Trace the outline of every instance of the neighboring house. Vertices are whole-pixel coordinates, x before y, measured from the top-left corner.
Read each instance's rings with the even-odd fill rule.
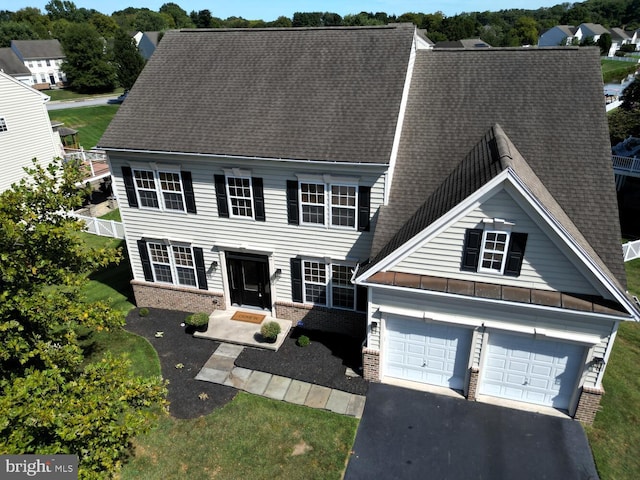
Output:
[[[139,41],[135,36],[137,43],[138,49],[145,60],[147,60],[151,57],[155,50],[158,44],[161,32],[155,31],[153,32],[143,32],[139,39]]]
[[[538,43],[538,47],[545,47],[568,46],[573,44],[577,31],[576,27],[568,25],[558,25],[544,32],[540,37]]]
[[[66,76],[61,68],[63,62],[65,58],[61,45],[57,39],[49,40],[11,40],[11,48],[22,62],[28,67],[32,75],[33,81],[33,87],[40,90],[63,86],[66,81]]]
[[[0,72],[3,72],[24,83],[30,87],[33,83],[32,75],[30,71],[20,60],[11,48],[7,47],[8,48],[0,48]]]
[[[580,41],[584,41],[585,39],[590,38],[596,43],[603,34],[610,34],[609,30],[599,24],[591,23],[581,23],[577,28],[576,36]]]
[[[60,138],[57,133],[53,132],[46,107],[49,97],[37,91],[5,73],[0,72],[0,192],[8,189],[11,185],[25,177],[24,167],[32,167],[32,159],[37,158],[42,165],[47,165],[56,157],[62,157],[62,151]]]
[[[464,39],[456,41],[441,41],[435,43],[434,48],[489,48],[492,46],[478,38],[473,39]]]
[[[602,393],[602,379],[620,321],[639,320],[634,301],[626,294],[617,209],[597,48],[501,49],[432,49],[410,24],[377,27],[174,31],[167,34],[98,144],[107,151],[125,226],[137,305],[193,311],[235,308],[261,308],[271,315],[313,328],[367,337],[363,352],[365,379],[419,388],[451,388],[472,400],[511,401],[558,409],[585,422],[593,421]],[[566,136],[566,111],[592,122]]]

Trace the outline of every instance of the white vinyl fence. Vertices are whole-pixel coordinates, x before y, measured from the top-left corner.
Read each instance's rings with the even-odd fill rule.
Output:
[[[112,238],[125,239],[123,223],[112,220],[106,220],[93,217],[80,215],[73,213],[69,215],[85,222],[85,231],[89,233],[101,236],[114,237]]]
[[[624,258],[625,262],[633,260],[640,257],[640,239],[632,242],[628,242],[622,245]]]

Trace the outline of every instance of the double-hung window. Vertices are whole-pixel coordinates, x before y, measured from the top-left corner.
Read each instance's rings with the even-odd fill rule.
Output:
[[[8,127],[6,121],[4,117],[0,117],[0,132],[4,132],[8,131]]]
[[[359,186],[356,178],[342,178],[329,175],[304,175],[299,177],[298,181],[287,181],[287,193],[288,223],[298,225],[311,225],[363,231],[369,231],[370,211],[370,186]]]
[[[238,168],[224,169],[224,174],[218,174],[214,175],[214,180],[218,212],[218,216],[226,218],[248,219],[262,222],[266,221],[264,196],[263,187],[263,179],[260,177],[255,177],[251,175],[251,171]]]
[[[196,213],[195,200],[190,172],[165,169],[155,169],[140,167],[122,167],[124,183],[128,201],[130,207],[155,209],[163,211],[183,212]]]
[[[206,289],[207,285],[203,253],[202,249],[193,247],[189,244],[176,242],[153,240],[139,240],[138,245],[146,281],[171,284],[179,286],[192,287]]]
[[[303,290],[304,294],[303,302],[308,303],[352,310],[355,309],[355,287],[351,282],[351,278],[353,271],[353,266],[316,260],[303,260],[303,282],[304,286]]]
[[[250,177],[239,177],[227,176],[227,191],[230,209],[230,213],[232,217],[239,217],[254,218],[253,197]]]
[[[523,263],[528,233],[511,231],[514,225],[501,219],[489,219],[483,222],[494,228],[471,228],[466,230],[461,265],[461,270],[466,271],[519,277]]]
[[[480,256],[481,260],[477,271],[503,274],[509,240],[509,232],[489,230],[484,230]]]

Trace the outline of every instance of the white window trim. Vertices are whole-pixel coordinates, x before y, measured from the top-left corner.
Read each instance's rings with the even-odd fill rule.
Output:
[[[331,259],[323,258],[310,258],[302,258],[302,285],[303,303],[313,305],[324,306],[328,308],[350,311],[356,311],[356,305],[357,301],[356,296],[356,289],[354,284],[352,284],[353,296],[353,303],[352,308],[333,305],[333,266],[342,266],[355,269],[355,265],[351,262],[333,261]],[[306,288],[307,284],[312,285],[323,285],[323,284],[316,282],[307,282],[305,274],[305,262],[312,262],[324,264],[325,276],[326,281],[324,285],[325,289],[325,294],[326,302],[325,304],[308,301],[307,298]]]
[[[187,213],[184,186],[182,175],[179,169],[169,168],[165,168],[153,164],[148,167],[144,166],[132,166],[132,173],[134,186],[138,203],[141,209],[146,209],[156,211],[160,211],[180,213]],[[160,173],[176,174],[179,178],[182,209],[171,209],[166,207],[164,193],[174,194],[178,193],[171,190],[163,190],[160,178]],[[151,191],[151,189],[140,189],[137,183],[136,172],[152,172],[154,184],[154,190],[158,204],[157,208],[143,205],[140,196],[140,190],[147,191]]]
[[[225,170],[225,185],[228,208],[230,218],[247,219],[255,220],[255,205],[252,179],[250,175],[242,174],[244,175],[229,174]],[[230,191],[229,180],[230,178],[248,180],[249,182],[249,197],[251,212],[251,216],[243,215],[237,215],[233,213],[233,207],[232,200],[233,198],[246,200],[247,197],[232,196]]]
[[[325,183],[312,180],[298,180],[298,197],[299,211],[300,225],[319,227],[327,227],[327,187]],[[303,202],[302,195],[303,197],[302,186],[303,182],[305,184],[322,186],[324,198],[324,203],[317,203]],[[306,222],[304,219],[303,206],[308,206],[306,205],[317,207],[322,206],[323,210],[323,219],[322,223],[310,222]]]
[[[511,232],[507,230],[484,229],[483,234],[480,252],[480,257],[478,263],[478,267],[477,272],[484,273],[503,275],[506,263],[506,259],[509,248],[510,236]],[[494,233],[498,235],[506,235],[505,244],[505,250],[502,252],[495,250],[489,250],[486,248],[487,236],[490,233]],[[494,253],[502,253],[502,260],[501,265],[499,270],[489,268],[485,268],[482,266],[484,255],[487,251]]]
[[[331,228],[334,228],[346,230],[356,230],[358,221],[358,212],[359,190],[358,184],[348,183],[332,183],[327,186],[328,190],[328,201],[329,205],[327,214],[329,218],[328,223]],[[332,188],[333,186],[340,187],[355,187],[355,204],[353,207],[340,205],[335,205],[335,207],[353,210],[354,214],[353,219],[353,226],[337,225],[333,225],[333,214],[332,210],[334,206]]]
[[[0,117],[0,126],[4,127],[2,128],[0,128],[0,133],[6,132],[9,131],[9,127],[5,117]]]
[[[146,240],[146,246],[147,250],[152,273],[155,283],[159,283],[168,285],[172,285],[189,288],[198,288],[198,279],[195,262],[195,258],[192,245],[181,242],[175,242],[164,240]],[[188,249],[190,253],[192,261],[191,267],[180,265],[183,268],[191,268],[193,271],[195,281],[195,285],[181,284],[178,280],[178,266],[175,260],[174,251],[174,247],[179,247]],[[151,249],[151,245],[161,245],[166,247],[169,260],[169,264],[156,262],[154,261]],[[156,272],[154,264],[168,265],[169,266],[172,278],[172,283],[157,279]]]
[[[297,175],[298,181],[298,199],[299,221],[300,225],[329,228],[342,230],[355,231],[358,223],[359,189],[358,181],[352,177],[333,177],[329,175]],[[332,199],[332,186],[355,187],[355,207],[347,207],[339,205],[334,205],[338,208],[349,208],[354,210],[354,226],[334,225],[333,222],[332,209],[334,206]],[[316,203],[303,202],[302,197],[302,191],[301,184],[323,185],[324,193],[324,204]],[[324,212],[323,219],[323,223],[308,222],[304,222],[303,205],[318,206],[322,205]]]

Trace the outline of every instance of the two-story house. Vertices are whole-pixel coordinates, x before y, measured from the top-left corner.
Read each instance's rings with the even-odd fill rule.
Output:
[[[61,87],[66,81],[66,76],[61,68],[65,57],[60,42],[56,39],[48,40],[11,40],[11,48],[22,62],[28,67],[31,72],[33,79],[33,87],[37,89],[49,89],[56,86]]]
[[[134,277],[132,284],[138,305],[194,311],[237,308],[261,309],[278,318],[304,322],[307,327],[364,336],[364,378],[423,389],[446,388],[474,400],[511,402],[561,410],[586,422],[593,420],[602,392],[602,378],[620,321],[639,319],[632,299],[626,294],[615,193],[597,49],[433,49],[411,24],[377,27],[296,29],[192,30],[168,32],[100,142],[109,155]],[[566,135],[566,111],[593,119],[587,127]]]
[[[32,167],[32,158],[37,158],[42,165],[47,165],[56,157],[62,157],[63,153],[60,137],[52,128],[46,107],[49,97],[37,91],[15,78],[0,71],[0,192],[5,190],[26,176],[24,167]]]

